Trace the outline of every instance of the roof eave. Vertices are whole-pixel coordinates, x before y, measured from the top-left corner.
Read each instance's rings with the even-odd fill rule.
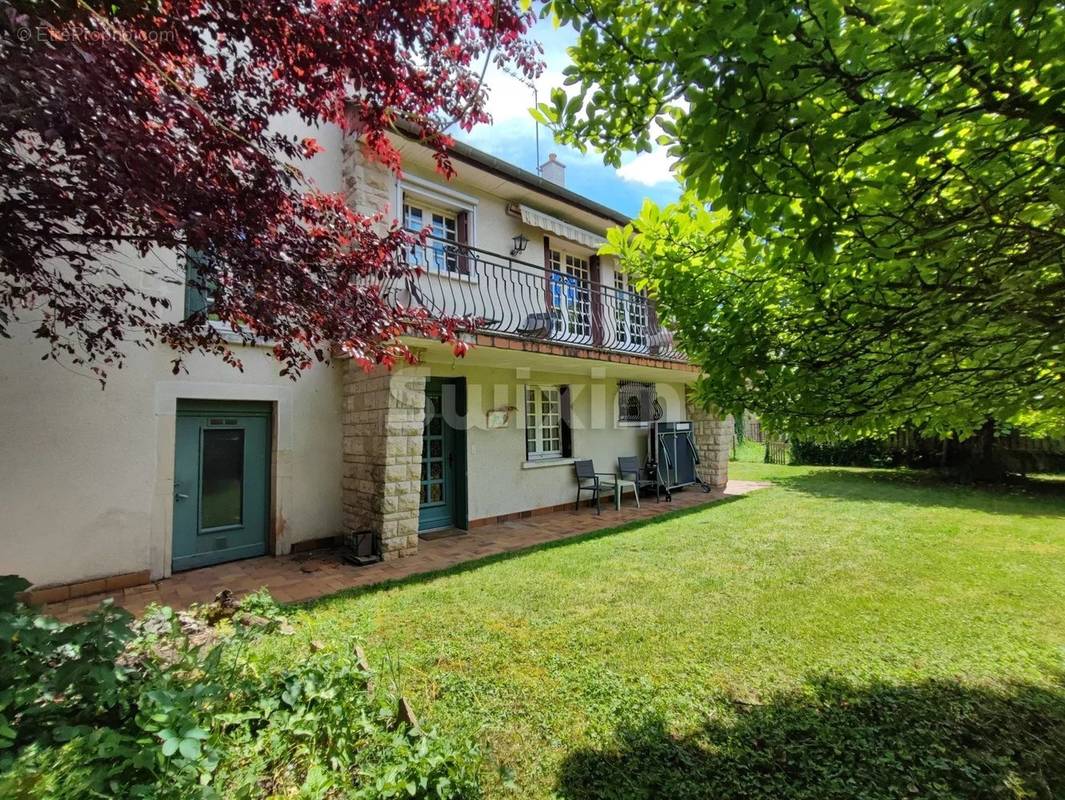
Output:
[[[631,223],[631,218],[621,212],[603,205],[521,168],[460,141],[454,141],[448,149],[448,154],[454,158],[513,182],[621,225]],[[395,126],[396,132],[413,141],[422,142],[421,129],[416,124],[400,119]]]

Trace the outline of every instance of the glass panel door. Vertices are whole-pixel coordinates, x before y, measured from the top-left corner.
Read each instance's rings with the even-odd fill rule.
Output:
[[[455,524],[456,490],[455,483],[454,431],[448,426],[443,413],[443,387],[438,379],[429,379],[426,386],[425,405],[425,421],[423,431],[419,517],[419,530],[429,530],[449,527]]]
[[[637,348],[647,347],[648,306],[646,297],[639,293],[631,291],[628,278],[622,273],[615,271],[616,308],[615,313],[615,333],[619,344]]]
[[[555,310],[555,337],[572,341],[591,342],[591,332],[590,271],[588,260],[559,251],[551,251],[550,257],[551,269],[551,285],[552,305]]]
[[[445,441],[443,420],[437,410],[440,396],[427,394],[426,401],[426,423],[423,433],[423,445],[421,479],[421,508],[442,505],[445,501]]]

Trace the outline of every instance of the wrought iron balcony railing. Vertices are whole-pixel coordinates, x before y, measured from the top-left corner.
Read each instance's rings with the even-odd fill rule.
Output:
[[[452,241],[429,236],[425,244],[410,248],[407,262],[420,268],[419,275],[397,280],[385,289],[395,303],[424,307],[433,315],[475,317],[480,331],[537,341],[683,361],[683,356],[674,346],[671,334],[658,324],[652,303],[646,296],[592,280],[585,263],[563,264],[555,270]]]

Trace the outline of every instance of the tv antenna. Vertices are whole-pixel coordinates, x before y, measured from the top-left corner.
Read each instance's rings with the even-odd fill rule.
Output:
[[[528,78],[514,71],[507,66],[502,66],[501,71],[513,78],[531,90],[533,94],[534,103],[534,107],[538,107],[538,91],[534,82]],[[538,120],[534,119],[535,129],[535,146],[536,160],[535,171],[538,176],[541,176],[540,131],[540,124]]]

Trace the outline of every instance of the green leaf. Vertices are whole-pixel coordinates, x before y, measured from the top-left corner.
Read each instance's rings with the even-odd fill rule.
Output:
[[[10,574],[0,576],[0,612],[6,612],[14,610],[17,605],[16,595],[24,591],[30,587],[31,583],[26,579],[17,575]]]
[[[200,740],[193,738],[185,738],[181,740],[178,748],[182,756],[190,760],[195,760],[199,758],[201,753],[201,749]]]

